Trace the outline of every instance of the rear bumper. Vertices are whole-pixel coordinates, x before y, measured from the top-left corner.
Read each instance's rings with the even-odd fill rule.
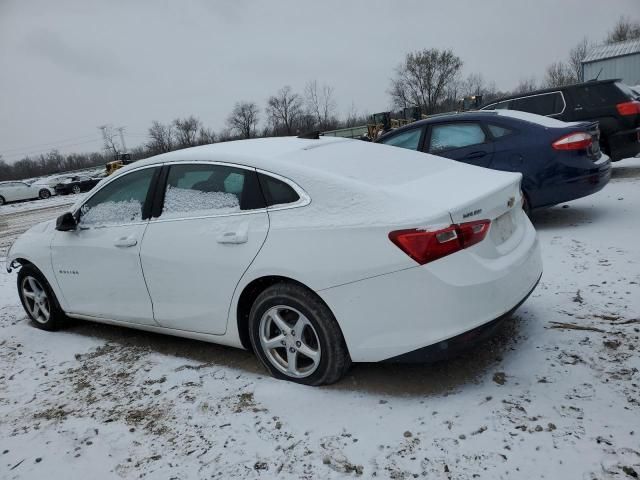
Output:
[[[634,157],[640,153],[640,128],[633,129],[620,132],[610,135],[608,139],[612,162],[615,161],[626,158]]]
[[[604,154],[601,159],[592,168],[584,169],[573,169],[576,173],[566,178],[544,186],[544,188],[539,190],[531,195],[532,209],[556,205],[560,203],[575,200],[590,195],[599,191],[605,187],[611,178],[611,160]]]
[[[482,242],[476,246],[428,264],[323,290],[317,292],[333,312],[340,325],[353,362],[376,362],[394,358],[457,336],[475,329],[510,312],[516,305],[528,296],[537,283],[542,273],[542,263],[539,245],[535,231],[527,219],[522,237],[516,248],[504,255],[490,260],[481,256]]]
[[[429,363],[447,359],[491,337],[503,322],[510,319],[515,311],[525,302],[538,285],[539,279],[531,290],[510,310],[496,319],[478,327],[449,339],[385,360],[388,363]]]

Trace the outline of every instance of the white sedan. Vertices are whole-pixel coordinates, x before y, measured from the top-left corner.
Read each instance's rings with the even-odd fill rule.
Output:
[[[8,268],[18,268],[18,293],[25,309],[35,326],[52,331],[67,317],[102,322],[203,340],[253,350],[273,376],[315,386],[337,381],[353,362],[422,361],[450,346],[464,344],[507,316],[529,296],[541,276],[542,266],[536,232],[521,208],[520,174],[498,172],[420,153],[354,140],[321,137],[316,139],[276,138],[229,142],[172,152],[131,164],[105,180],[59,219],[36,225],[17,240],[8,253]]]
[[[39,199],[44,199],[48,198],[56,192],[50,187],[46,185],[37,183],[30,184],[22,181],[8,181],[6,182],[0,182],[0,205],[10,202],[24,200]]]

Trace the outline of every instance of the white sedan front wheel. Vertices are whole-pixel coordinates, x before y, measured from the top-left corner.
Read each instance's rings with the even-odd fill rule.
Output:
[[[63,319],[64,315],[50,286],[40,271],[32,265],[24,265],[18,273],[18,290],[21,302],[28,316],[36,327],[49,331],[56,330]]]

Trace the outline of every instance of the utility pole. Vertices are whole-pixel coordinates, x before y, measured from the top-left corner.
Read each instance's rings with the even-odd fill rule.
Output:
[[[125,154],[127,153],[127,149],[124,138],[124,134],[123,133],[125,129],[125,127],[121,126],[116,129],[119,133],[122,147],[123,149],[122,153]]]
[[[107,133],[107,129],[109,126],[105,124],[105,125],[98,126],[98,129],[101,130],[104,144],[104,149],[107,153],[111,151],[110,140]]]

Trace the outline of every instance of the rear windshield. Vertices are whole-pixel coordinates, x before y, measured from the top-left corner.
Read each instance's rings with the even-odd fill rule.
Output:
[[[571,91],[577,106],[590,109],[606,107],[614,105],[628,98],[631,93],[629,90],[629,95],[625,95],[620,87],[623,84],[611,82],[602,84],[586,85],[574,87]]]
[[[620,82],[616,82],[616,87],[622,91],[624,95],[628,96],[627,97],[636,99],[640,97],[640,94],[631,89],[629,86],[625,84]]]

